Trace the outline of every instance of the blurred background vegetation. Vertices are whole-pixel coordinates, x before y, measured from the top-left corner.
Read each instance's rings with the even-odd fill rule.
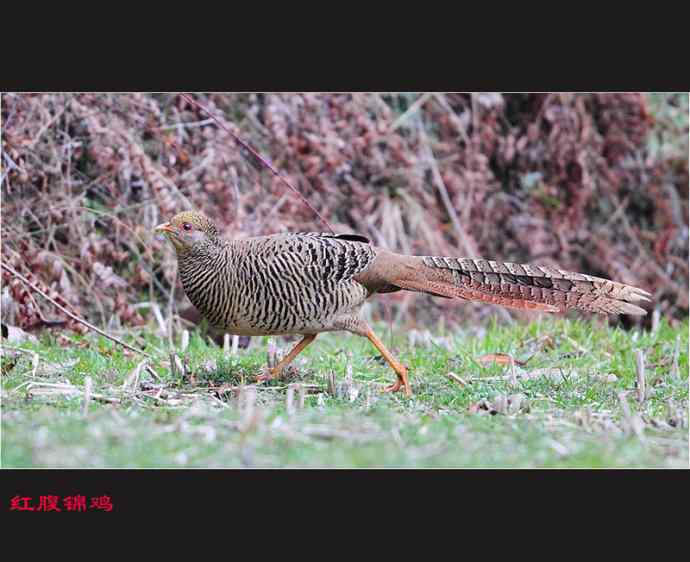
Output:
[[[639,286],[652,292],[661,314],[672,322],[688,314],[688,94],[507,94],[489,93],[467,94],[242,94],[194,94],[194,98],[222,119],[273,164],[339,232],[358,232],[375,243],[403,253],[466,256],[554,265]],[[2,95],[2,259],[80,315],[114,331],[151,322],[184,324],[199,321],[177,280],[172,250],[150,230],[182,209],[199,208],[212,217],[228,237],[326,229],[306,206],[267,170],[248,159],[228,134],[178,94],[9,94]],[[503,321],[529,314],[485,305],[449,304],[423,296],[396,292],[372,302],[369,315],[400,327],[435,327],[439,320],[448,327],[465,322],[479,323],[496,316]],[[34,331],[56,321],[72,330],[82,330],[2,270],[2,321]],[[650,315],[641,319],[611,318],[610,322],[650,322]]]

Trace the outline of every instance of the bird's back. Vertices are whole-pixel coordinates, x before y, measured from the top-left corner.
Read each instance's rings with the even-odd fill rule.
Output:
[[[289,233],[226,241],[207,251],[191,252],[179,258],[180,276],[187,296],[212,325],[233,333],[252,335],[268,334],[315,333],[330,329],[337,329],[337,319],[360,307],[368,295],[368,290],[353,278],[366,269],[375,258],[375,250],[365,239],[354,235],[337,236],[318,233]]]

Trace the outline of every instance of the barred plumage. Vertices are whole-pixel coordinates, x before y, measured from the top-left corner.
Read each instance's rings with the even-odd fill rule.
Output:
[[[234,333],[245,335],[274,334],[313,334],[328,330],[343,329],[334,320],[351,313],[362,304],[368,295],[367,289],[352,278],[367,267],[375,257],[374,249],[368,244],[315,233],[298,233],[251,238],[218,243],[210,243],[200,251],[182,253],[179,257],[179,273],[187,296],[213,326]]]
[[[397,391],[402,387],[410,394],[407,369],[394,358],[361,317],[360,310],[367,298],[375,293],[411,290],[448,298],[474,300],[518,308],[554,312],[574,308],[601,313],[647,314],[637,304],[650,300],[651,295],[641,289],[600,278],[550,267],[465,258],[399,255],[371,245],[366,238],[356,235],[333,235],[310,232],[257,237],[230,241],[221,239],[214,224],[201,213],[184,212],[156,229],[166,234],[176,248],[180,275],[187,296],[212,325],[227,332],[243,335],[302,334],[303,340],[262,380],[275,376],[322,331],[346,330],[369,338],[396,372],[398,380],[386,390]]]

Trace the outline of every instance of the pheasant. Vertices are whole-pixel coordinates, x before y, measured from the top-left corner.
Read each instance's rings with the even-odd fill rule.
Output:
[[[278,377],[283,369],[323,331],[346,331],[368,338],[398,376],[396,382],[384,389],[388,392],[396,392],[403,388],[406,395],[411,395],[407,368],[392,355],[361,316],[361,307],[371,295],[405,290],[424,293],[439,297],[485,302],[514,308],[553,312],[574,308],[598,313],[643,315],[647,312],[635,304],[650,300],[650,293],[635,287],[597,277],[550,267],[468,258],[402,255],[372,245],[367,238],[355,234],[287,233],[232,240],[223,239],[212,221],[200,212],[183,212],[155,228],[155,232],[164,234],[176,250],[179,273],[186,295],[214,327],[239,335],[301,335],[302,339],[278,364],[256,380],[262,381]]]

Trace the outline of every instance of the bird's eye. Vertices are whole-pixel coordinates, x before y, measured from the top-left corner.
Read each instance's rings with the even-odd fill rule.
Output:
[[[192,225],[189,223],[184,223],[183,225],[183,229],[186,231],[191,231],[192,229]]]

